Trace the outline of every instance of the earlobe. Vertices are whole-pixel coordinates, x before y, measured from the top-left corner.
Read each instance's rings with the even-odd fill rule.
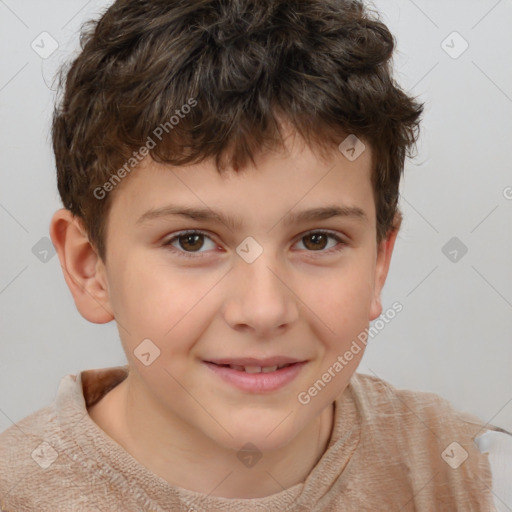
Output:
[[[387,237],[383,240],[381,242],[378,248],[377,259],[375,271],[375,280],[373,296],[370,311],[370,320],[376,319],[382,312],[381,293],[387,277],[394,247],[397,236],[400,229],[402,218],[401,214],[398,211],[395,217],[394,228],[388,232]]]
[[[108,286],[105,266],[92,246],[79,218],[75,217],[68,209],[62,208],[54,213],[50,225],[50,235],[57,252],[66,282],[71,292],[78,310],[85,319],[91,322],[100,324],[109,322],[114,319],[109,299]]]

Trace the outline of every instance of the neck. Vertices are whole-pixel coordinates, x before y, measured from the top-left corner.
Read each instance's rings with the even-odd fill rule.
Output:
[[[131,384],[130,375],[88,410],[92,420],[141,464],[173,486],[214,496],[244,499],[265,497],[282,491],[304,481],[325,452],[331,436],[333,423],[333,407],[332,403],[313,421],[285,446],[275,450],[262,453],[259,461],[254,465],[241,464],[235,451],[219,445],[211,439],[176,417],[159,414],[158,406],[141,397]]]

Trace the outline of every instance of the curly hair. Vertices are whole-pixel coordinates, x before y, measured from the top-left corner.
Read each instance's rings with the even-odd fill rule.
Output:
[[[98,19],[88,21],[81,27],[79,56],[59,70],[59,91],[65,90],[53,113],[52,140],[56,161],[58,189],[64,206],[79,218],[103,261],[106,256],[105,228],[111,201],[119,187],[101,198],[96,191],[113,179],[116,170],[128,172],[126,162],[137,165],[136,155],[149,153],[156,162],[185,166],[213,158],[218,172],[228,167],[238,170],[254,159],[256,153],[283,145],[281,120],[285,119],[310,147],[322,152],[338,144],[350,133],[371,145],[373,157],[372,172],[378,243],[393,229],[398,209],[399,185],[405,159],[416,145],[423,105],[403,91],[393,79],[391,62],[396,40],[379,17],[359,0],[117,0]]]

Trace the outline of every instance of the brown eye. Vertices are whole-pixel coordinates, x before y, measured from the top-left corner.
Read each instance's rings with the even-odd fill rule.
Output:
[[[324,255],[328,255],[342,250],[348,244],[334,233],[319,231],[311,232],[303,236],[298,242],[304,245],[306,252],[313,253],[319,253],[319,256]],[[334,242],[329,247],[329,240]]]
[[[178,237],[179,244],[182,249],[195,252],[201,248],[204,242],[204,235],[200,234],[186,234]]]
[[[306,236],[301,240],[308,240],[312,243],[303,243],[307,248],[313,250],[320,250],[324,249],[327,243],[329,237],[324,233],[314,233]]]
[[[211,249],[215,249],[216,245],[209,235],[200,231],[190,231],[179,233],[162,244],[180,256],[191,257],[199,257],[206,256],[208,251],[206,250],[200,250],[205,248],[205,241],[212,243],[211,244]]]

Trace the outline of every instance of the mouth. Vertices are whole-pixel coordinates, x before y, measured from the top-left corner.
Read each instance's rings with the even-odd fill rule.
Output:
[[[258,373],[268,373],[277,371],[290,366],[298,363],[288,363],[279,365],[267,366],[251,365],[243,366],[245,365],[223,364],[219,364],[211,362],[206,361],[207,363],[216,364],[217,366],[230,368],[230,369],[234,370],[253,374]]]
[[[203,363],[218,377],[223,381],[228,383],[244,391],[255,393],[259,393],[275,391],[283,387],[295,379],[307,362],[303,360],[301,361],[288,358],[276,358],[261,360],[251,359],[224,360],[210,361],[203,360]]]

